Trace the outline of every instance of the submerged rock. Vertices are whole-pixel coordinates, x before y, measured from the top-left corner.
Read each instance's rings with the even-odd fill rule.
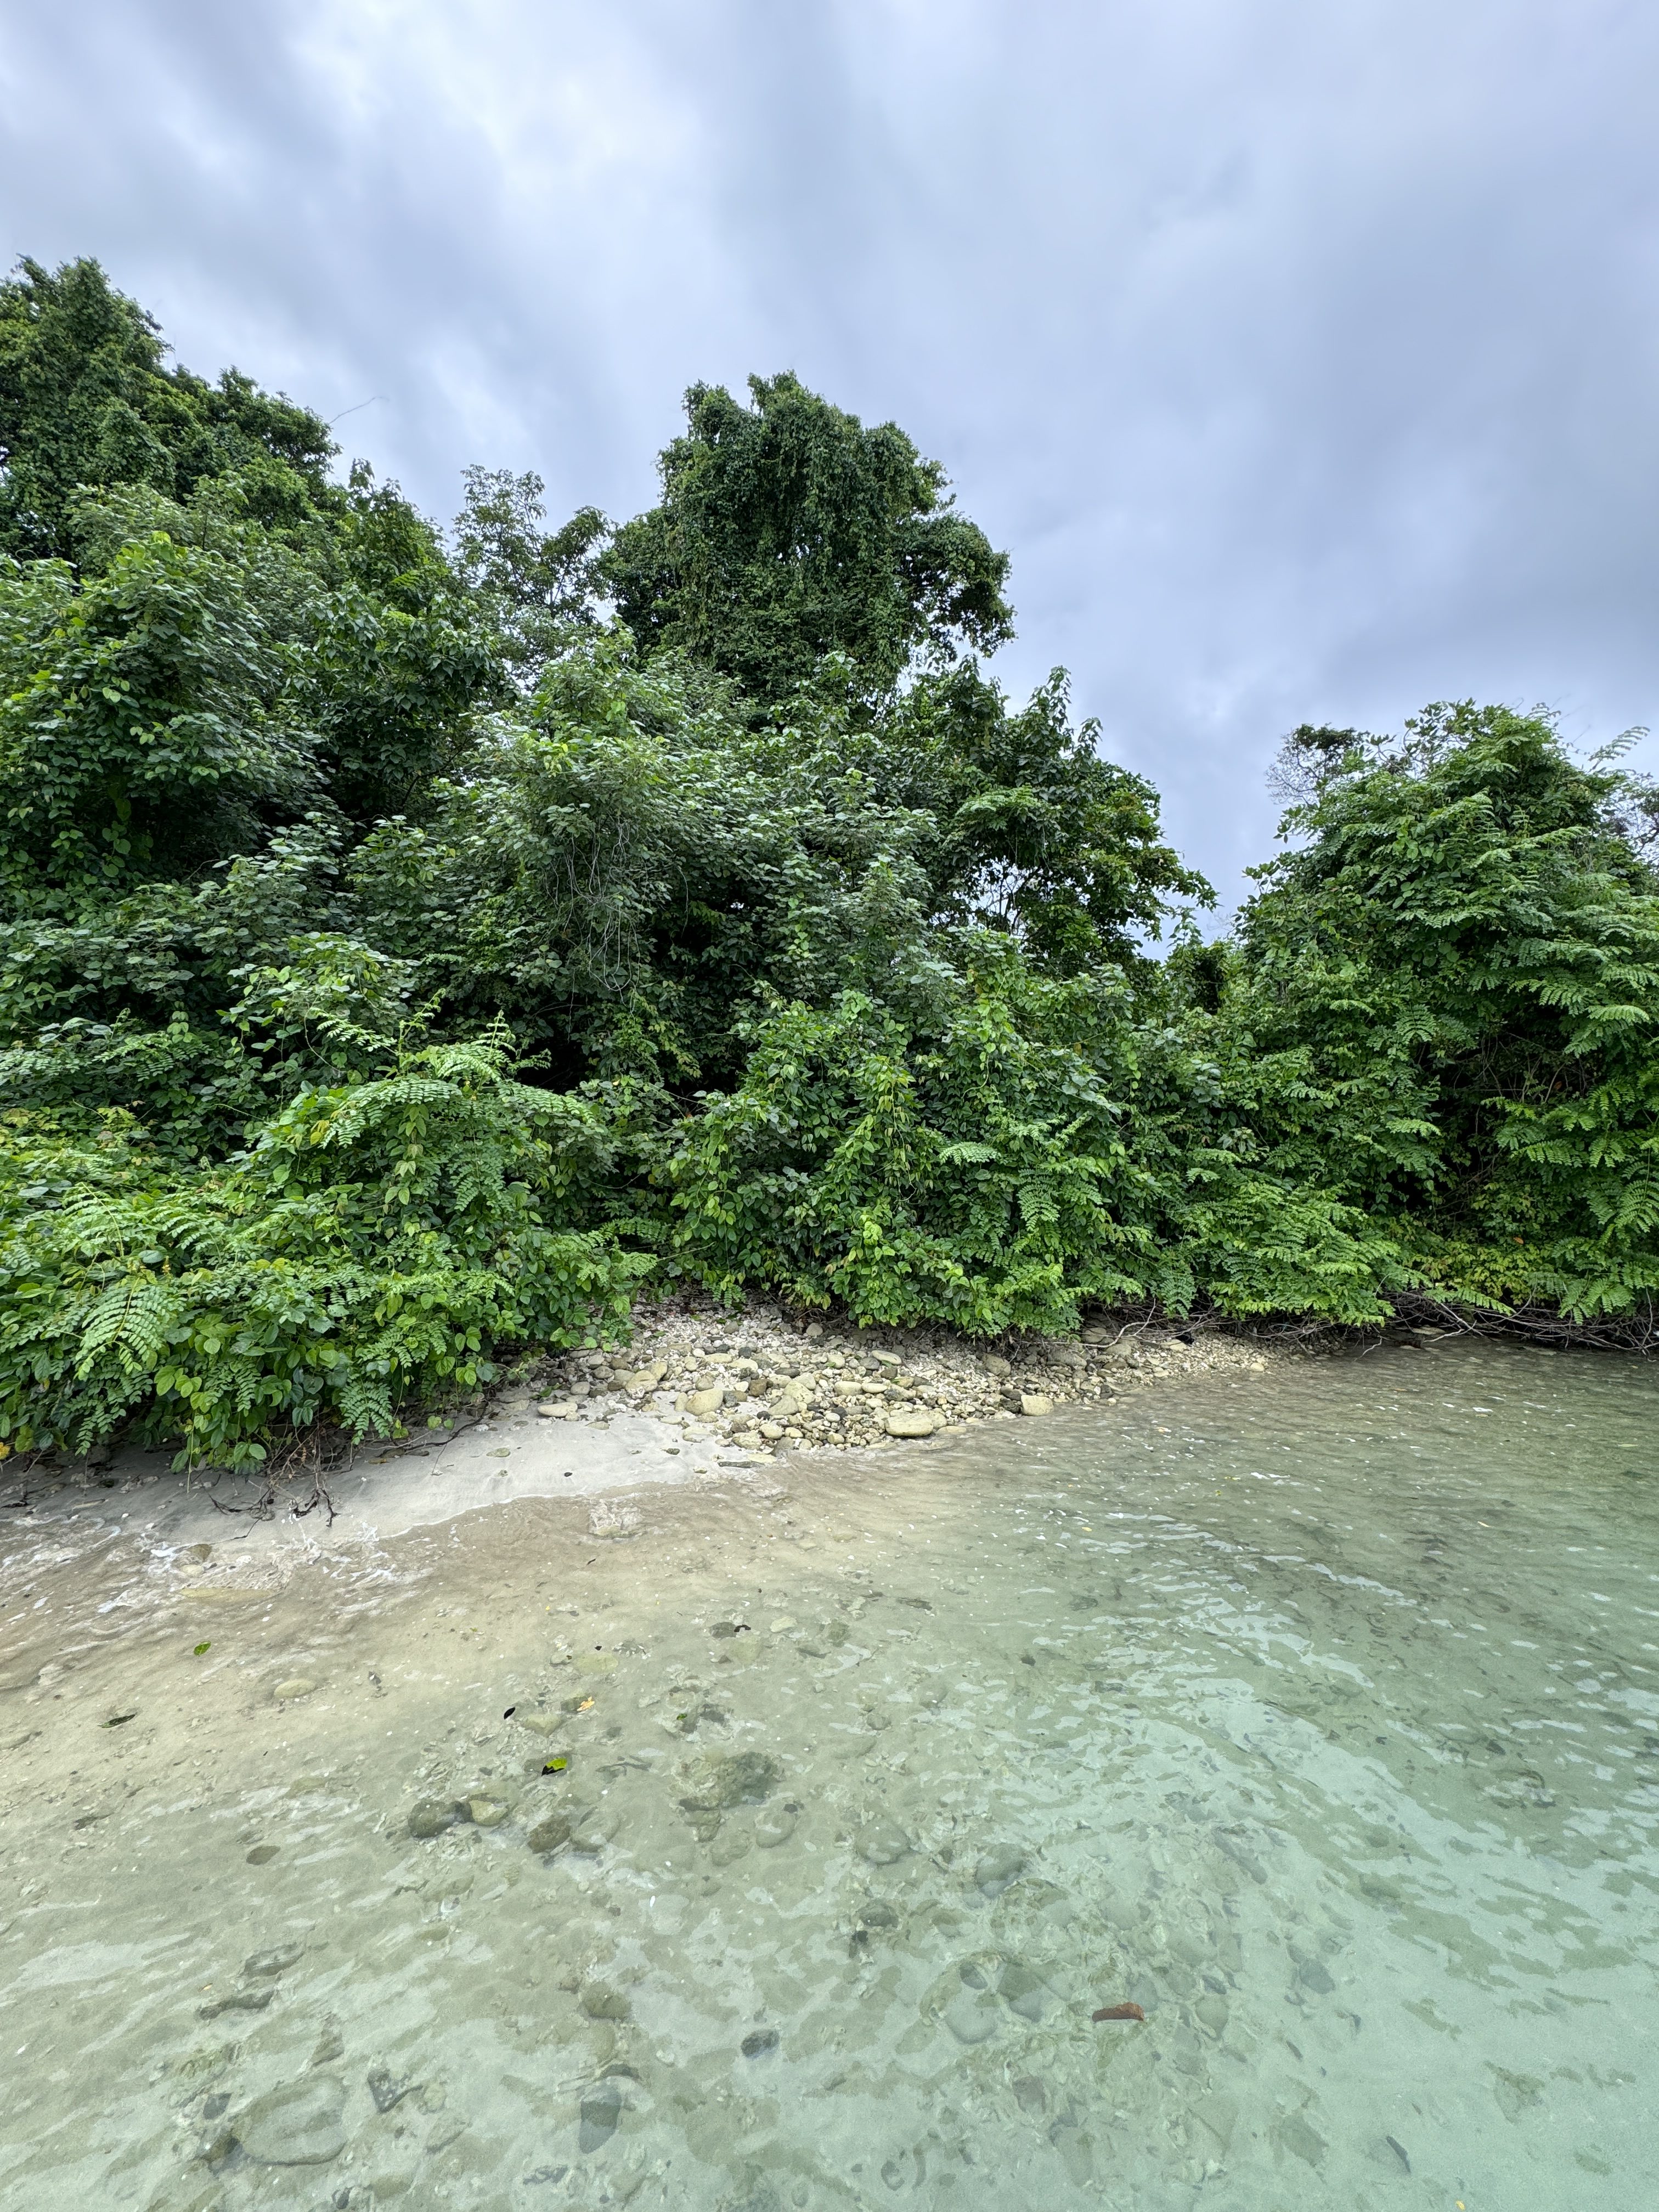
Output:
[[[912,1852],[915,1847],[911,1839],[897,1824],[884,1818],[878,1818],[866,1824],[859,1832],[856,1846],[860,1855],[869,1863],[881,1865],[892,1863]]]
[[[791,1802],[775,1807],[767,1807],[757,1814],[754,1826],[755,1840],[761,1848],[775,1848],[788,1841],[794,1832],[799,1815],[799,1808]]]
[[[343,2124],[344,2087],[336,2076],[313,2073],[255,2100],[233,2124],[232,2132],[248,2156],[256,2162],[271,2165],[321,2165],[332,2160],[344,2147],[347,2134]]]
[[[623,2094],[618,2082],[607,2079],[594,2085],[582,2096],[579,2115],[578,2148],[586,2154],[602,2148],[617,2132],[623,2106]]]
[[[570,1817],[562,1812],[554,1812],[545,1815],[527,1832],[526,1841],[532,1851],[545,1855],[556,1851],[570,1840],[572,1828]]]
[[[454,1802],[434,1797],[425,1797],[416,1801],[410,1808],[406,1823],[409,1834],[415,1839],[428,1839],[441,1834],[455,1824],[459,1815]]]
[[[249,1978],[276,1977],[295,1963],[302,1954],[303,1945],[295,1942],[252,1954],[245,1960],[242,1970],[244,1977]]]
[[[781,1778],[781,1768],[777,1759],[759,1753],[726,1753],[710,1752],[684,1762],[679,1771],[681,1809],[710,1814],[730,1809],[745,1802],[760,1802],[769,1796]]]

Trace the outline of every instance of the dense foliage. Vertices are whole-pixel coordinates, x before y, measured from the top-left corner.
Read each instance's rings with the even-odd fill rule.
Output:
[[[1288,748],[1299,800],[1234,934],[1206,945],[1193,918],[1209,894],[1161,837],[1156,794],[1073,720],[1062,674],[1016,706],[974,658],[1008,634],[1005,560],[952,505],[941,474],[890,424],[872,432],[786,377],[688,396],[689,432],[664,455],[662,505],[614,532],[592,508],[548,530],[538,479],[475,469],[447,538],[359,466],[340,479],[325,425],[232,372],[212,386],[167,364],[155,327],[91,264],[23,264],[0,307],[0,1440],[82,1449],[125,1432],[174,1440],[186,1457],[252,1463],[318,1421],[384,1427],[425,1397],[487,1379],[503,1352],[619,1325],[639,1282],[682,1280],[978,1332],[1072,1327],[1086,1300],[1376,1322],[1402,1291],[1644,1322],[1659,1283],[1659,891],[1643,842],[1654,801],[1607,763],[1576,764],[1545,720],[1468,706],[1429,709],[1396,741],[1307,729]]]

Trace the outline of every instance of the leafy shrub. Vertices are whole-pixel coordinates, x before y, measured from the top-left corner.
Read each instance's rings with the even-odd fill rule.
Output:
[[[623,1322],[646,1261],[622,1255],[603,1234],[557,1225],[570,1191],[605,1154],[605,1134],[591,1111],[510,1080],[500,1041],[416,1048],[386,1078],[304,1091],[264,1128],[251,1153],[222,1167],[169,1175],[126,1118],[112,1115],[93,1139],[62,1138],[34,1117],[13,1114],[0,1122],[0,1435],[21,1449],[57,1442],[78,1451],[125,1428],[149,1440],[180,1439],[179,1463],[258,1464],[275,1437],[328,1420],[360,1433],[393,1425],[406,1399],[471,1387],[496,1372],[492,1354],[501,1344],[566,1345]]]

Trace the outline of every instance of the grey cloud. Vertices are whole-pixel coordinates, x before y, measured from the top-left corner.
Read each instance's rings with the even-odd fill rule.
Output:
[[[789,366],[866,417],[895,416],[951,469],[966,507],[1013,551],[1021,638],[1002,658],[1017,685],[1065,660],[1113,751],[1154,776],[1179,840],[1230,895],[1272,836],[1263,769],[1285,726],[1305,718],[1388,724],[1429,697],[1473,694],[1558,705],[1570,730],[1597,741],[1655,713],[1656,230],[1650,115],[1659,17],[1611,0],[1364,0],[1336,10],[1315,1],[823,0],[787,9],[769,0],[86,0],[69,15],[16,9],[0,36],[4,243],[47,258],[89,251],[161,316],[183,359],[207,370],[229,359],[333,415],[376,394],[340,434],[442,514],[469,459],[540,467],[560,506],[640,507],[686,382]]]

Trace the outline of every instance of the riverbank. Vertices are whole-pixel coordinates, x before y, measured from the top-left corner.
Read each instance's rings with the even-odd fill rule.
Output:
[[[602,1425],[623,1407],[638,1407],[680,1428],[692,1443],[720,1442],[767,1458],[781,1452],[870,1449],[1008,1419],[1037,1419],[1068,1404],[1108,1403],[1159,1382],[1215,1372],[1262,1372],[1270,1363],[1303,1356],[1271,1337],[1109,1319],[1089,1322],[1077,1340],[1039,1336],[987,1346],[944,1331],[869,1328],[793,1318],[766,1304],[739,1313],[681,1300],[636,1307],[633,1340],[624,1350],[577,1353],[533,1370],[540,1419]]]

